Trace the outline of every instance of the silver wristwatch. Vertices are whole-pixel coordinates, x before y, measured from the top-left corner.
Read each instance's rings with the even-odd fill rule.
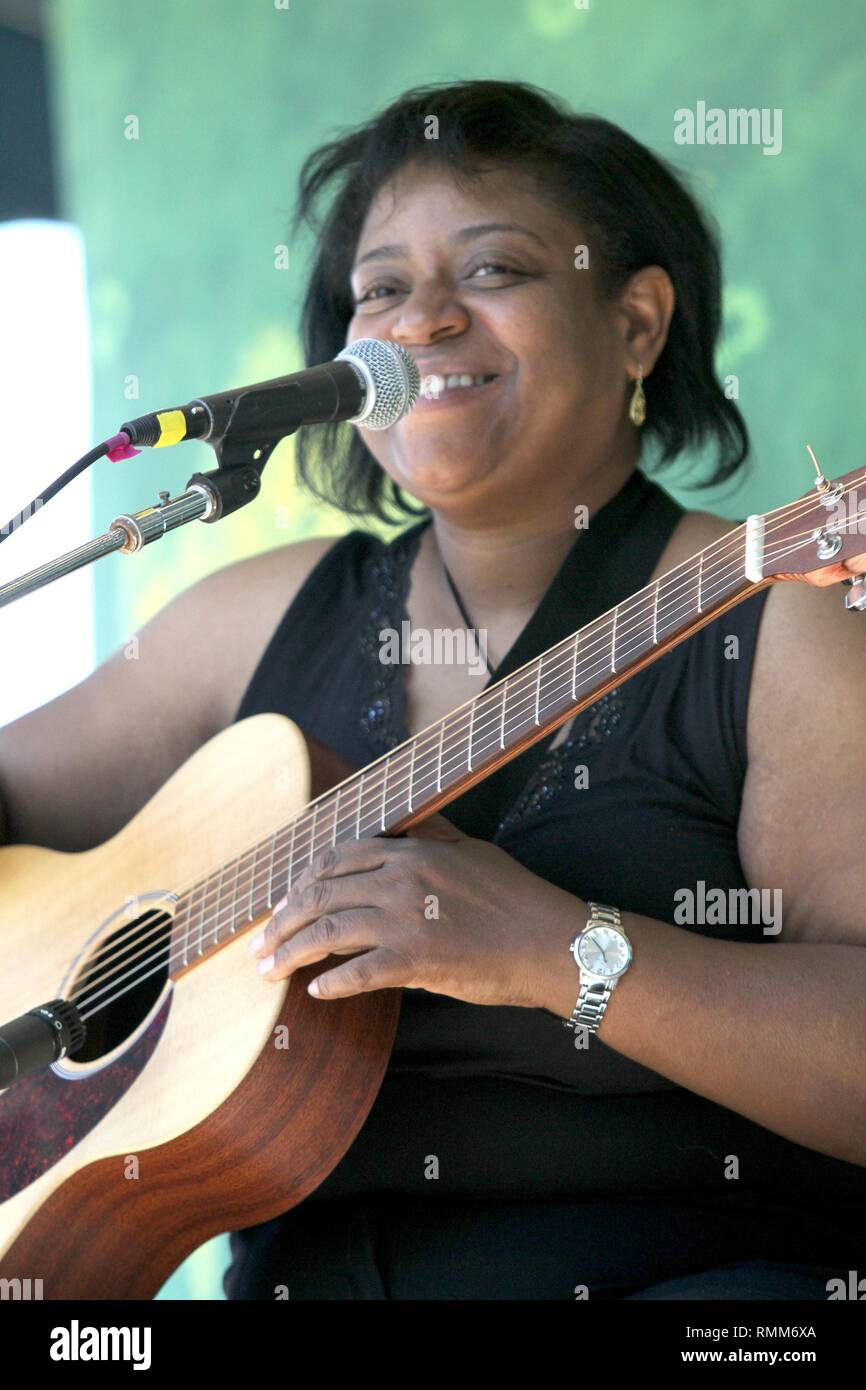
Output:
[[[580,971],[580,992],[571,1018],[563,1021],[565,1027],[584,1028],[593,1033],[597,1031],[606,1010],[612,991],[631,963],[633,956],[631,943],[622,929],[620,911],[616,908],[588,901],[590,915],[583,929],[572,941],[569,949]]]

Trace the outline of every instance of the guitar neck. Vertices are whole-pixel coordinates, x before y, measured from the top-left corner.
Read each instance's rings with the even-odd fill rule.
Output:
[[[207,954],[280,900],[317,851],[354,839],[401,832],[433,813],[654,661],[709,622],[770,582],[762,576],[763,518],[755,516],[540,655],[310,803],[301,814],[182,895],[177,904],[176,923],[194,941],[209,943],[195,954]]]

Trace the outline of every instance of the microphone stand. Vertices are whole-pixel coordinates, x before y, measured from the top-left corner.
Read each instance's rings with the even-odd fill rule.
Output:
[[[187,482],[185,491],[172,498],[168,491],[160,491],[158,504],[114,518],[107,531],[84,544],[0,586],[0,608],[110,553],[132,554],[171,531],[193,520],[215,522],[253,501],[260,491],[262,470],[279,440],[267,442],[233,439],[230,432],[212,445],[220,467],[207,473],[194,473]]]
[[[252,501],[260,492],[262,470],[279,439],[266,442],[232,440],[225,437],[212,443],[220,467],[207,473],[196,473],[188,480],[185,492],[172,499],[168,491],[160,491],[158,504],[114,519],[106,533],[0,587],[0,608],[88,563],[116,551],[128,555],[192,520],[217,521]],[[71,1055],[83,1044],[86,1029],[75,1005],[61,999],[43,1005],[0,1029],[0,1092],[21,1077],[50,1067],[60,1056]]]

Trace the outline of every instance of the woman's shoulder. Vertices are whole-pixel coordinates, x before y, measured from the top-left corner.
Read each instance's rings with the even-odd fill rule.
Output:
[[[222,646],[224,657],[219,663],[219,727],[231,723],[244,692],[276,629],[293,603],[319,566],[345,542],[346,536],[331,534],[312,537],[273,547],[225,566],[204,577],[183,594],[185,623],[212,632],[214,643]]]
[[[216,606],[225,606],[226,611],[237,616],[246,611],[253,627],[266,626],[291,602],[320,562],[345,539],[337,535],[312,537],[273,547],[236,561],[210,573],[190,589],[188,596],[190,609],[197,603],[211,611]]]
[[[221,639],[231,633],[231,641],[226,643],[226,659],[220,663],[220,709],[223,722],[231,723],[252,678],[273,639],[301,643],[321,632],[324,623],[335,634],[340,623],[356,621],[358,605],[387,584],[378,570],[394,549],[370,531],[354,529],[342,533],[317,536],[274,547],[213,572],[186,594],[187,621],[204,624]]]
[[[654,571],[653,579],[680,564],[732,531],[741,523],[723,518],[706,511],[688,509],[683,512],[673,531]]]
[[[845,589],[839,584],[819,588],[802,581],[784,581],[771,584],[756,650],[749,717],[750,745],[755,752],[784,747],[791,732],[840,719],[843,708],[847,717],[853,716],[866,675],[866,644],[864,640],[864,618],[844,608]],[[858,721],[852,720],[846,736],[855,738]]]
[[[835,678],[830,668],[853,675],[852,664],[862,680],[864,646],[858,624],[844,608],[844,591],[840,585],[817,587],[798,578],[792,581],[774,581],[724,615],[727,625],[735,622],[738,613],[755,626],[754,670],[752,674],[752,703],[756,708],[778,703],[778,682],[785,681],[791,690],[791,677],[811,670],[814,680],[832,684]],[[708,512],[687,510],[679,521],[658,567],[659,574],[684,561],[740,526],[741,522],[727,520]]]

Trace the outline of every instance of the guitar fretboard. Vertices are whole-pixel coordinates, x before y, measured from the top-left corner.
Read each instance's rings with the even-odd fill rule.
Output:
[[[397,832],[451,800],[502,763],[554,729],[755,588],[760,569],[760,539],[751,522],[739,527],[446,716],[312,802],[301,814],[192,887],[178,899],[174,931],[183,944],[178,971],[207,954],[278,903],[318,851],[354,839]]]

